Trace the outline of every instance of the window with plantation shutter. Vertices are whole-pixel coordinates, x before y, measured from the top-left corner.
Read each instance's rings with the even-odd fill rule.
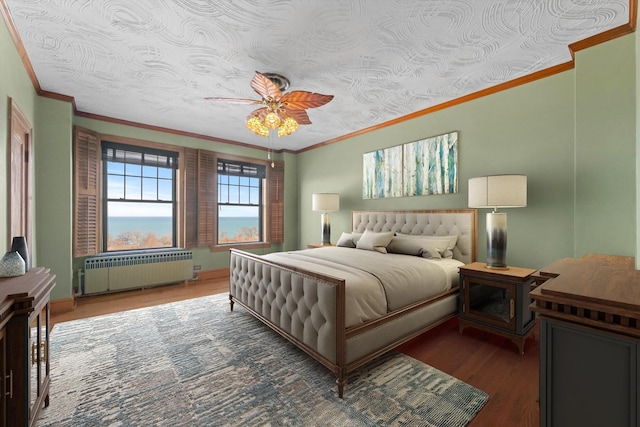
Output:
[[[197,189],[198,177],[198,149],[185,149],[185,157],[181,164],[185,167],[185,195],[184,199],[185,203],[185,248],[194,248],[198,246],[198,229],[197,225],[198,215],[198,193]]]
[[[187,247],[227,248],[231,245],[242,246],[282,242],[284,238],[284,162],[264,162],[246,158],[239,158],[232,156],[228,159],[206,150],[187,149],[185,154],[186,174],[186,192],[185,197],[187,221],[186,228]],[[259,239],[233,242],[226,241],[230,234],[225,228],[226,224],[220,225],[220,210],[233,208],[239,205],[246,205],[239,207],[250,208],[255,205],[258,200],[260,212],[256,214],[261,226]],[[264,182],[259,185],[264,192],[263,196],[245,196],[251,192],[257,195],[258,189],[251,179],[257,179]],[[221,222],[229,221],[228,217]],[[219,174],[225,175],[222,179]]]
[[[216,231],[217,208],[216,191],[216,172],[217,166],[215,153],[203,150],[198,150],[198,167],[197,171],[198,177],[197,210],[198,214],[197,223],[198,228],[197,233],[199,247],[216,246],[216,241],[215,237]]]
[[[284,242],[284,162],[280,161],[272,162],[272,167],[268,168],[268,172],[269,206],[270,218],[269,225],[269,241],[275,243]]]
[[[178,204],[176,208],[180,213],[183,234],[179,243],[188,248],[209,247],[213,250],[227,250],[231,244],[247,248],[266,247],[272,242],[282,242],[284,237],[284,162],[271,162],[229,155],[221,155],[213,151],[176,147],[175,151],[180,153],[177,162],[183,180],[174,199]],[[74,257],[82,257],[101,253],[104,244],[103,209],[108,194],[104,194],[102,156],[104,136],[77,126],[74,130],[74,225],[73,250]],[[220,231],[219,227],[220,209],[244,204],[260,208],[259,216],[259,240],[241,242],[219,242]],[[150,148],[145,152],[151,152],[154,148],[171,150],[171,146],[118,138],[118,142]],[[225,182],[218,180],[219,170],[231,179]],[[226,200],[219,199],[219,190],[225,187]],[[244,197],[247,191],[252,193],[248,200]],[[257,200],[253,195],[257,192],[261,193]],[[146,182],[144,173],[140,179]]]
[[[73,252],[75,257],[79,257],[97,254],[100,250],[100,142],[97,134],[88,130],[76,127],[74,131],[74,230]]]

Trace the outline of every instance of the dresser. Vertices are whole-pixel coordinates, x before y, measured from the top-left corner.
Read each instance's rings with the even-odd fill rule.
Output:
[[[529,294],[534,301],[530,309],[538,313],[540,324],[540,426],[636,426],[640,424],[639,407],[640,386],[640,271],[634,269],[634,257],[626,257],[590,254],[578,259],[568,258],[557,261],[534,274],[534,280],[540,285]]]
[[[47,268],[37,267],[29,270],[25,275],[9,278],[0,278],[0,373],[2,377],[0,405],[0,426],[20,427],[25,426],[35,426],[41,409],[49,404],[49,386],[50,382],[49,353],[50,309],[50,294],[55,284],[55,277]]]

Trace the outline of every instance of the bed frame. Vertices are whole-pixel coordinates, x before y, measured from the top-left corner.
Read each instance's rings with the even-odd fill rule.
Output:
[[[458,287],[431,298],[389,313],[380,318],[361,325],[345,328],[345,280],[279,264],[247,252],[231,249],[230,260],[230,286],[229,297],[232,311],[236,303],[329,369],[335,374],[339,397],[343,397],[347,375],[377,357],[408,341],[455,316],[457,309]],[[378,232],[393,231],[408,234],[441,235],[459,235],[453,257],[465,263],[476,261],[477,211],[472,209],[457,210],[387,211],[355,211],[352,215],[353,232],[363,232],[367,229]]]

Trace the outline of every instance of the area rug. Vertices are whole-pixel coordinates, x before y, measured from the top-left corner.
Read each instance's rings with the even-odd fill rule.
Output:
[[[401,353],[391,352],[349,376],[344,399],[338,398],[334,374],[237,306],[230,313],[227,294],[222,294],[57,324],[51,334],[51,374],[50,407],[43,409],[38,426],[265,426],[465,426],[489,399],[486,393]]]

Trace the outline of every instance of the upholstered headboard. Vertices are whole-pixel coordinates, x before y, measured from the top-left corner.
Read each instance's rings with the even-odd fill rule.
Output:
[[[392,231],[405,234],[422,235],[458,235],[458,238],[453,257],[465,263],[476,262],[477,250],[477,211],[473,209],[462,209],[458,210],[426,210],[404,211],[353,211],[352,216],[352,231],[361,233],[367,230],[378,232]]]

